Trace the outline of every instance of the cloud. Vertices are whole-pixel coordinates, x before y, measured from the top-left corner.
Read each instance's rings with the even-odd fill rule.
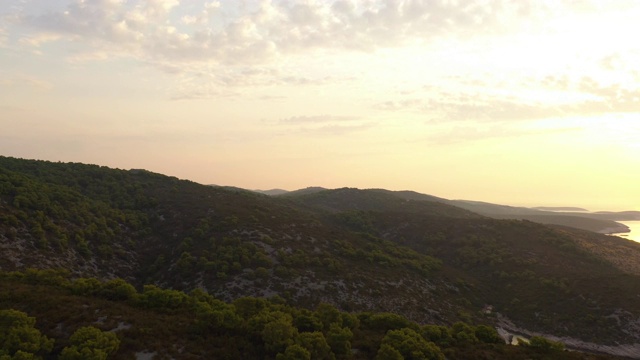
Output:
[[[58,10],[52,5],[45,10],[34,9],[12,15],[21,44],[37,51],[52,42],[65,42],[68,61],[79,62],[131,58],[146,66],[153,66],[167,73],[190,77],[195,88],[173,94],[173,98],[198,98],[227,92],[221,88],[282,85],[323,85],[347,80],[329,73],[320,66],[312,72],[292,72],[296,59],[343,53],[371,53],[381,49],[397,48],[407,45],[427,47],[444,39],[463,39],[508,33],[531,28],[542,29],[539,25],[569,12],[598,10],[590,1],[554,2],[493,1],[405,0],[387,1],[326,0],[289,1],[284,0],[183,2],[175,0],[71,0]],[[378,106],[398,109],[407,108],[407,104],[390,102]],[[4,35],[0,32],[0,45]]]
[[[242,93],[242,88],[259,87],[292,86],[317,86],[332,83],[350,82],[352,78],[333,76],[321,76],[317,77],[302,75],[274,67],[262,66],[240,66],[224,67],[189,65],[181,67],[168,62],[160,65],[153,65],[168,73],[178,75],[178,86],[171,90],[173,99],[203,98],[210,97],[219,97],[222,93],[225,96],[238,95]]]
[[[239,92],[233,90],[221,88],[210,83],[202,82],[196,80],[192,82],[186,81],[180,84],[179,88],[173,91],[173,94],[170,94],[170,99],[175,101],[180,100],[211,99],[212,98],[235,98],[241,95]]]
[[[511,79],[511,83],[506,83],[495,80],[451,77],[446,84],[438,87],[427,86],[421,95],[411,92],[401,95],[397,99],[374,103],[372,108],[383,111],[416,113],[427,117],[431,123],[471,120],[485,122],[526,121],[550,118],[562,118],[580,116],[592,116],[613,113],[625,113],[640,112],[640,88],[634,80],[624,84],[613,82],[606,83],[602,80],[587,76],[573,78],[567,75],[550,75],[538,78],[526,77]],[[633,79],[632,73],[625,76]]]
[[[279,123],[284,124],[306,124],[329,123],[327,122],[335,123],[339,123],[348,122],[360,119],[360,117],[352,116],[339,116],[329,115],[323,114],[325,115],[307,116],[295,116],[287,118],[280,119]]]
[[[520,128],[510,127],[504,124],[492,125],[494,126],[472,125],[456,126],[429,136],[420,140],[421,142],[425,141],[428,143],[436,145],[450,145],[495,139],[505,138],[510,139],[521,137],[553,134],[579,131],[583,128],[577,127],[560,127],[548,129]]]
[[[72,41],[80,41],[92,47],[124,51],[135,57],[154,58],[176,61],[256,64],[268,62],[280,55],[312,50],[331,49],[371,51],[379,48],[394,47],[417,41],[428,41],[442,35],[467,35],[512,26],[520,18],[539,17],[548,12],[547,6],[536,3],[523,5],[519,2],[499,1],[481,3],[470,1],[370,1],[364,2],[344,0],[295,2],[279,1],[263,1],[259,3],[213,2],[204,3],[198,10],[195,6],[180,5],[175,1],[73,0],[63,9],[36,15],[22,16],[22,23],[38,32],[63,36]],[[178,11],[195,11],[177,16]]]
[[[551,106],[543,104],[531,104],[520,102],[516,99],[464,93],[452,93],[444,91],[425,98],[415,98],[397,101],[388,101],[374,105],[375,108],[387,111],[399,112],[401,111],[421,114],[429,118],[429,122],[434,123],[446,121],[465,121],[470,120],[486,122],[493,122],[523,120],[530,120],[563,116],[564,114],[562,107]]]
[[[428,102],[421,98],[408,98],[410,99],[394,100],[390,100],[373,104],[373,107],[380,110],[397,112],[398,111],[416,111],[420,112],[427,111],[426,104]]]
[[[42,44],[56,41],[62,38],[61,35],[54,33],[40,32],[35,34],[26,36],[20,39],[21,43],[37,48],[41,46]]]
[[[372,128],[377,124],[370,122],[366,122],[368,123],[363,123],[350,125],[332,124],[325,125],[313,127],[302,127],[298,128],[296,132],[307,135],[320,136],[340,136],[367,130]]]
[[[207,24],[222,5],[219,1],[214,1],[205,3],[201,12],[195,15],[190,15],[192,14],[182,16],[180,20],[184,24],[188,25],[199,24]]]
[[[360,116],[344,116],[325,114],[320,115],[308,115],[294,116],[280,119],[272,125],[289,129],[286,131],[300,134],[309,135],[325,136],[342,135],[366,130],[374,127],[376,123],[368,121],[364,121]]]

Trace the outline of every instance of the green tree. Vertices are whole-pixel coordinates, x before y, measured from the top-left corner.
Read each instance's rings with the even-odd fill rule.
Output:
[[[424,325],[422,328],[422,336],[429,341],[431,341],[442,347],[446,347],[450,346],[453,342],[453,338],[450,333],[449,328],[444,326],[432,325]]]
[[[120,278],[116,278],[108,281],[103,284],[100,290],[100,295],[107,299],[112,300],[128,300],[134,297],[137,293],[136,289],[130,284],[124,280]]]
[[[138,299],[140,304],[145,307],[149,308],[172,309],[177,308],[188,301],[188,297],[184,292],[170,289],[163,289],[153,285],[144,285],[142,294],[139,295]]]
[[[236,310],[237,314],[246,319],[248,319],[253,316],[259,313],[270,306],[267,300],[262,298],[246,297],[243,298],[239,298],[233,301],[233,304]]]
[[[35,328],[35,317],[29,317],[26,313],[12,309],[0,310],[0,359],[4,360],[33,359],[42,359],[42,356],[50,353],[53,347],[54,341],[41,334],[39,330]]]
[[[292,324],[292,317],[288,314],[281,314],[284,315],[266,323],[262,331],[262,336],[266,350],[273,353],[277,353],[281,352],[294,343],[294,339],[297,335],[297,329]]]
[[[72,282],[71,287],[72,292],[77,295],[93,295],[99,292],[102,286],[102,284],[98,279],[94,278],[78,278]]]
[[[352,331],[348,328],[344,328],[336,323],[332,323],[327,334],[327,341],[334,354],[338,357],[346,357],[350,355],[351,349],[351,340],[353,336]]]
[[[325,303],[321,303],[317,308],[315,312],[315,317],[321,321],[323,325],[324,331],[329,330],[330,326],[335,323],[342,326],[342,320],[340,312],[333,306]]]
[[[61,360],[105,360],[110,355],[116,352],[119,347],[120,342],[115,333],[108,332],[104,332],[92,326],[78,328],[70,338],[71,345],[63,349],[59,358]]]
[[[315,332],[306,332],[299,334],[298,338],[297,343],[309,351],[312,360],[329,359],[335,359],[334,355],[322,332],[317,331]]]
[[[476,336],[475,331],[473,327],[463,322],[456,322],[451,329],[451,335],[455,340],[457,344],[471,344],[480,342]]]
[[[444,355],[439,348],[433,343],[428,341],[415,331],[409,328],[405,328],[401,329],[388,331],[381,343],[381,350],[385,344],[386,345],[398,351],[404,359],[419,359],[444,360]],[[391,356],[392,354],[386,347],[384,351],[387,355]]]
[[[276,360],[311,360],[311,356],[309,352],[305,348],[301,346],[296,344],[292,344],[286,348],[285,352],[277,354]]]
[[[504,343],[503,339],[498,333],[495,328],[488,326],[484,325],[480,325],[475,328],[475,334],[477,338],[480,342],[487,343],[496,343],[494,344]]]
[[[397,314],[391,313],[378,313],[376,314],[372,314],[367,320],[368,326],[374,329],[382,331],[383,333],[389,330],[393,330],[398,329],[415,326],[415,324],[412,324],[409,320],[402,316]]]
[[[320,331],[323,329],[323,325],[321,321],[311,314],[301,314],[294,319],[294,323],[297,328],[302,332],[309,332]]]
[[[376,356],[375,360],[404,360],[404,358],[400,352],[391,346],[387,344],[383,344],[379,349]]]

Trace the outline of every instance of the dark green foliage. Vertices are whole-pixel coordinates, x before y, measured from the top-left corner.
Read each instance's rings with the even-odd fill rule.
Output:
[[[265,324],[262,330],[262,336],[265,346],[265,350],[272,353],[278,353],[283,352],[291,345],[293,345],[295,337],[297,337],[298,333],[297,329],[292,325],[292,317],[288,314],[281,314]]]
[[[0,311],[0,339],[5,340],[0,355],[18,353],[7,332],[25,328],[30,335],[22,338],[21,350],[41,356],[51,352],[54,337],[58,347],[52,351],[62,359],[83,359],[132,358],[136,352],[157,352],[159,357],[182,359],[218,357],[227,358],[316,359],[443,359],[443,352],[451,359],[537,359],[541,353],[549,359],[578,359],[573,354],[560,351],[561,344],[533,337],[529,346],[515,347],[496,341],[494,329],[484,325],[474,326],[460,322],[451,327],[428,325],[422,326],[402,318],[383,313],[350,314],[339,311],[329,305],[321,305],[314,311],[292,307],[277,299],[243,298],[228,304],[198,289],[188,294],[179,291],[150,286],[128,298],[122,297],[115,299],[100,289],[123,287],[122,280],[103,282],[93,279],[68,280],[58,273],[32,270],[27,273],[0,273],[0,307],[13,306],[29,307],[41,323],[50,324],[41,330],[35,329],[35,318],[15,310]],[[308,328],[324,326],[318,315],[330,326],[322,331],[303,331],[298,324]],[[389,324],[408,324],[404,328],[384,330]],[[175,344],[182,346],[182,350],[176,350]],[[476,334],[477,341],[468,341]],[[101,328],[95,327],[98,322],[102,323]],[[47,336],[41,335],[43,329]]]
[[[328,331],[326,336],[328,344],[333,352],[337,358],[341,358],[348,357],[351,351],[351,342],[353,335],[352,330],[346,327],[342,327],[336,323],[332,323]]]
[[[42,359],[42,356],[48,354],[53,348],[54,341],[41,334],[39,330],[35,328],[36,318],[30,317],[25,313],[12,309],[0,310],[0,359],[4,360],[15,359]]]
[[[70,274],[69,271],[62,269],[42,269],[28,268],[21,272],[13,272],[6,274],[10,277],[18,278],[27,283],[34,284],[43,284],[65,286],[70,284],[69,278]]]
[[[79,278],[72,281],[71,288],[74,293],[78,295],[95,295],[99,293],[102,287],[102,283],[98,279],[94,278]]]
[[[120,342],[115,333],[108,332],[104,332],[92,326],[88,326],[77,329],[70,338],[70,345],[63,349],[59,357],[60,360],[106,360],[109,356],[117,351],[120,344]]]
[[[318,317],[313,314],[305,314],[300,315],[296,317],[295,322],[296,327],[302,332],[314,332],[323,330],[324,327],[322,321]]]
[[[381,346],[382,353],[379,352],[376,358],[395,357],[397,353],[390,351],[389,347],[400,353],[404,359],[417,359],[444,360],[444,355],[438,347],[433,343],[427,341],[422,336],[412,329],[408,328],[392,330],[388,331],[382,341]]]
[[[169,310],[178,308],[188,301],[188,296],[183,292],[175,290],[163,289],[153,285],[146,285],[143,287],[143,291],[137,298],[137,300],[141,306],[148,308],[153,308]]]
[[[112,300],[128,300],[133,298],[136,294],[136,289],[132,285],[128,283],[125,280],[117,278],[119,279],[110,280],[101,285],[99,292],[99,295],[107,299]]]
[[[452,327],[450,332],[456,344],[465,345],[477,343],[480,341],[476,336],[476,330],[470,325],[463,322],[456,322]]]
[[[328,331],[333,324],[337,325],[342,326],[342,320],[341,316],[340,311],[330,304],[322,303],[316,308],[315,313],[316,318],[322,323],[323,329],[324,331]]]
[[[277,355],[276,360],[310,360],[312,359],[311,355],[308,350],[301,346],[297,344],[293,344],[288,346],[284,352]]]
[[[401,352],[390,345],[388,344],[382,344],[379,350],[376,355],[375,359],[378,360],[403,360],[405,359]]]
[[[534,336],[529,339],[528,346],[544,352],[562,351],[566,348],[563,343],[552,341],[540,336]]]
[[[385,333],[389,330],[394,330],[398,329],[407,328],[416,325],[411,323],[408,319],[400,315],[392,313],[379,313],[375,314],[365,314],[360,316],[361,321],[369,328],[377,330]]]
[[[311,359],[332,359],[336,357],[332,352],[330,347],[326,340],[326,339],[322,332],[317,331],[315,332],[303,332],[298,335],[297,343],[309,352]]]
[[[498,333],[495,328],[488,326],[484,325],[480,325],[476,327],[474,332],[477,339],[481,342],[489,344],[499,344],[505,342]]]
[[[29,163],[9,158],[0,157],[0,203],[5,203],[4,208],[12,208],[13,214],[10,218],[11,227],[8,232],[16,235],[21,231],[27,233],[34,245],[43,250],[63,251],[70,246],[84,256],[88,256],[95,252],[106,258],[114,255],[115,251],[113,242],[118,237],[122,245],[129,241],[145,222],[146,215],[142,213],[114,207],[106,202],[106,197],[94,198],[92,193],[83,193],[82,189],[70,185],[76,175],[84,174],[90,167],[78,166],[75,173],[69,174],[64,172],[65,166],[44,162],[35,162]],[[112,179],[112,190],[121,185]],[[111,196],[116,196],[119,192],[114,190]],[[0,217],[3,212],[0,206]],[[101,169],[97,172],[105,172]]]
[[[453,345],[454,339],[449,328],[444,326],[432,325],[423,325],[421,332],[422,336],[426,339],[437,344],[438,345],[443,347],[447,347]]]
[[[248,319],[260,313],[264,310],[270,307],[269,303],[266,299],[260,298],[245,297],[237,299],[233,302],[235,309],[239,316],[243,317],[244,319]]]

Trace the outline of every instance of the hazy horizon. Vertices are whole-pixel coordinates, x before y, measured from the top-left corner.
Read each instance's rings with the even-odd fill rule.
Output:
[[[6,0],[0,10],[0,155],[32,159],[87,163],[119,168],[140,168],[201,183],[235,186],[247,189],[298,189],[310,186],[411,190],[448,199],[464,199],[516,206],[574,206],[594,210],[640,210],[640,45],[633,36],[640,32],[640,3],[633,1],[567,1],[541,2],[501,1],[294,1],[262,0],[232,1]]]

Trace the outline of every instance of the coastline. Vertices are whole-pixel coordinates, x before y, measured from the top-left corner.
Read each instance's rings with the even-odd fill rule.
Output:
[[[640,220],[635,220],[631,221],[618,221],[627,228],[620,231],[612,232],[607,235],[620,237],[622,238],[640,243]]]
[[[609,235],[617,234],[630,233],[631,229],[627,226],[623,224],[619,223],[617,223],[621,226],[617,227],[609,227],[598,231],[598,233]]]

